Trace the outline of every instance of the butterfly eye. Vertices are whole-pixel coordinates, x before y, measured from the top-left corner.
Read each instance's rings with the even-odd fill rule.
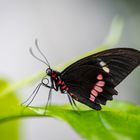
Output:
[[[49,68],[47,69],[46,70],[47,75],[49,75],[50,76],[52,72],[53,71]]]

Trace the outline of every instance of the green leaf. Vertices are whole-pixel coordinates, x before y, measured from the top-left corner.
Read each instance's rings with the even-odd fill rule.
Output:
[[[10,112],[8,116],[7,117],[6,112],[4,116],[0,114],[0,123],[16,118],[25,117],[38,117],[42,116],[43,117],[45,116],[52,117],[56,118],[60,120],[63,120],[69,124],[79,135],[87,140],[106,140],[104,139],[111,140],[128,140],[138,140],[139,138],[140,122],[140,107],[135,105],[124,102],[118,101],[112,101],[107,104],[101,111],[96,111],[89,108],[84,105],[79,104],[80,109],[81,110],[77,111],[72,110],[70,105],[54,106],[50,106],[47,111],[45,115],[44,114],[44,108],[38,107],[31,107],[25,108],[21,106],[16,106],[14,107],[16,111],[17,112]]]
[[[100,111],[96,111],[89,108],[85,106],[80,104],[79,107],[80,107],[80,111],[75,111],[70,108],[72,107],[68,105],[58,106],[53,106],[49,107],[45,115],[43,114],[45,110],[43,108],[31,107],[25,108],[19,104],[14,92],[9,93],[3,96],[0,96],[0,135],[3,140],[7,140],[10,139],[14,140],[18,140],[18,121],[14,119],[26,117],[41,117],[39,116],[45,117],[43,116],[53,117],[66,122],[82,137],[88,140],[93,140],[91,139],[98,140],[120,140],[124,139],[133,140],[138,140],[139,138],[140,122],[140,107],[135,105],[131,104],[125,102],[117,101],[108,102],[108,104],[102,108],[104,109]],[[2,91],[6,88],[8,88],[8,84],[4,81],[0,79],[1,91]]]
[[[15,92],[9,92],[11,93],[4,96],[1,96],[0,99],[0,118],[2,118],[2,116],[5,121],[7,121],[5,120],[9,118],[11,113],[16,113],[17,111],[16,107],[19,102],[17,98],[14,93]],[[3,121],[0,123],[0,139],[3,140],[18,140],[19,138],[19,120],[12,120],[14,121],[9,121],[5,123],[2,123]],[[9,86],[7,82],[3,80],[0,80],[0,94],[1,94],[3,90]]]
[[[76,111],[71,110],[69,106],[54,106],[50,108],[49,109],[46,114],[47,116],[51,116],[59,119],[63,119],[65,121],[84,138],[88,140],[106,140],[104,139],[111,140],[123,140],[121,139],[137,140],[139,139],[140,121],[140,107],[135,105],[130,104],[125,102],[115,101],[111,101],[113,102],[108,103],[106,107],[104,107],[102,111],[97,111],[90,109],[84,105],[80,106],[80,111],[76,112]],[[40,108],[29,108],[34,111],[38,114],[42,114]]]

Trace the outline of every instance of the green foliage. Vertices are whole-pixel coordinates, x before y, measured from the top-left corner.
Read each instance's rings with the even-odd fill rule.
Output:
[[[80,111],[77,112],[70,109],[66,108],[66,106],[55,106],[50,108],[46,114],[46,115],[62,119],[66,121],[73,128],[83,137],[88,140],[96,139],[101,140],[107,139],[108,140],[114,140],[131,139],[135,140],[139,139],[140,121],[140,107],[127,103],[118,101],[114,101],[109,103],[106,107],[104,107],[102,111],[96,111],[84,106],[80,106]],[[34,109],[34,111],[38,113],[38,109]]]
[[[19,104],[19,102],[15,94],[11,91],[12,92],[8,92],[10,93],[5,95],[0,95],[0,139],[3,140],[18,140],[19,138],[19,120],[6,121],[7,120],[8,120],[11,115],[12,112],[13,114],[17,113],[17,104]],[[9,87],[8,83],[3,80],[0,80],[0,93],[4,92],[2,91]],[[4,121],[5,120],[5,123],[3,123]]]
[[[70,105],[54,106],[50,106],[44,115],[45,111],[43,107],[29,107],[27,108],[17,104],[11,105],[8,103],[13,103],[9,97],[11,98],[13,94],[8,94],[7,97],[6,97],[2,99],[4,104],[0,105],[4,105],[4,109],[0,108],[0,112],[2,112],[0,115],[0,126],[4,124],[6,129],[10,130],[11,135],[11,131],[18,132],[14,130],[18,127],[12,127],[9,125],[9,121],[12,122],[11,120],[24,117],[41,117],[39,116],[46,117],[44,116],[53,117],[66,122],[82,137],[88,140],[105,140],[103,139],[112,140],[120,140],[124,139],[137,140],[139,139],[140,121],[140,107],[135,105],[130,104],[125,102],[117,101],[113,101],[108,103],[107,106],[103,107],[103,110],[99,111],[96,111],[89,108],[84,105],[79,104],[79,111],[73,111]],[[7,131],[2,131],[4,136],[4,133],[7,137]]]

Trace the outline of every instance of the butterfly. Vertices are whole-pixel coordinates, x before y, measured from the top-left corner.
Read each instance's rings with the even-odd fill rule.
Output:
[[[41,55],[44,57],[45,61],[41,60],[41,59],[34,55],[34,54],[31,48],[30,50],[31,54],[37,59],[42,62],[46,64],[48,67],[46,70],[46,75],[42,80],[38,86],[36,88],[30,97],[34,96],[32,100],[31,99],[32,102],[37,93],[40,87],[42,86],[46,87],[50,89],[49,92],[47,106],[51,97],[52,91],[52,90],[59,91],[63,94],[66,94],[72,106],[76,106],[75,100],[90,107],[91,108],[97,110],[101,110],[101,105],[106,105],[107,100],[113,100],[113,95],[117,95],[118,93],[115,89],[115,87],[127,77],[136,67],[140,65],[140,51],[130,48],[116,48],[105,50],[100,52],[83,58],[75,62],[60,72],[56,71],[51,68],[49,63],[45,56],[41,51],[38,46],[37,41],[36,42],[36,46]],[[49,76],[50,80],[46,77]]]

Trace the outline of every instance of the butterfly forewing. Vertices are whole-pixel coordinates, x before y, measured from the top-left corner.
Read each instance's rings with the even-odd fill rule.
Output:
[[[74,63],[61,72],[61,78],[66,84],[69,88],[69,94],[75,99],[97,110],[101,109],[100,103],[101,104],[105,105],[107,100],[112,100],[112,96],[118,93],[117,92],[114,88],[115,87],[130,73],[140,64],[140,52],[136,50],[127,48],[115,48],[117,49],[112,49],[108,50],[95,54],[91,55],[80,60]]]

